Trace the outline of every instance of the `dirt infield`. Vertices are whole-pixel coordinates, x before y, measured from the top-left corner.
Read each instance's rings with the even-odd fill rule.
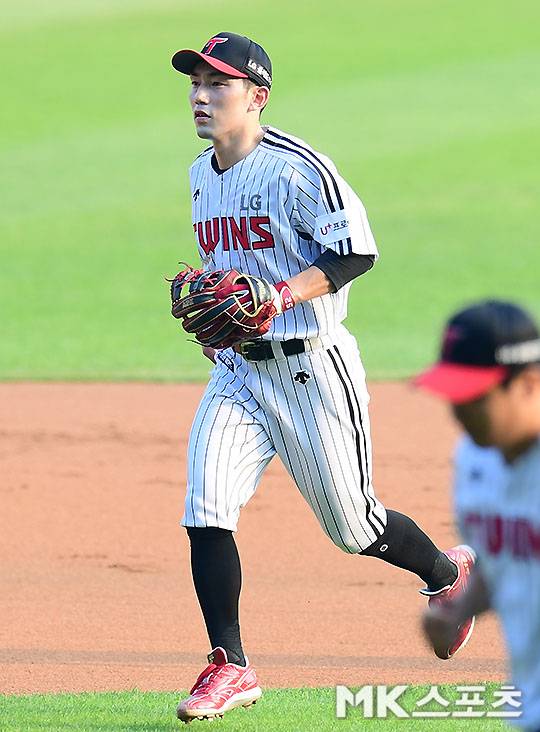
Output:
[[[207,643],[191,583],[186,536],[179,526],[185,483],[184,461],[189,425],[203,387],[175,385],[0,384],[2,418],[0,451],[2,526],[0,533],[0,619],[0,693],[127,689],[164,690],[188,687],[204,663]],[[417,578],[374,559],[344,555],[328,541],[278,461],[271,464],[258,491],[244,511],[237,538],[243,560],[244,584],[241,607],[244,644],[265,686],[286,686],[412,682],[443,682],[502,679],[505,675],[502,644],[494,620],[481,620],[468,647],[451,662],[439,662],[424,645],[418,629],[418,616],[424,605]],[[386,505],[411,514],[442,547],[455,543],[448,485],[450,470],[449,455],[455,434],[442,405],[399,384],[371,385],[376,488]]]

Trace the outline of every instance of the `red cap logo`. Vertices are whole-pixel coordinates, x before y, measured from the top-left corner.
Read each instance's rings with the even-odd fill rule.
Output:
[[[218,37],[214,37],[208,41],[203,50],[203,53],[210,55],[212,51],[216,45],[224,43],[228,41],[228,38]]]

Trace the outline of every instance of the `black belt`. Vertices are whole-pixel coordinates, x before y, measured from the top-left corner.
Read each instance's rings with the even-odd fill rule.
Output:
[[[257,361],[268,360],[275,358],[280,354],[279,348],[286,357],[303,353],[307,350],[305,341],[300,339],[294,339],[285,341],[270,341],[266,340],[248,341],[244,341],[234,346],[234,350],[247,360]]]

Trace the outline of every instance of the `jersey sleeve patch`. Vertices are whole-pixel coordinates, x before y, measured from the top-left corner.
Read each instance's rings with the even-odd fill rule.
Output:
[[[350,237],[349,226],[349,221],[344,211],[335,211],[335,212],[318,216],[315,220],[314,233],[314,238],[324,246],[330,245]]]

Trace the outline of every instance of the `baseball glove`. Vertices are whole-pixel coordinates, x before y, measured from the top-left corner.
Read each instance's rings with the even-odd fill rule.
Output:
[[[172,315],[181,320],[185,331],[194,335],[198,343],[218,349],[227,348],[243,340],[260,336],[268,331],[273,317],[281,311],[281,298],[275,287],[264,279],[232,270],[220,270],[209,272],[188,267],[176,275],[171,284]]]

